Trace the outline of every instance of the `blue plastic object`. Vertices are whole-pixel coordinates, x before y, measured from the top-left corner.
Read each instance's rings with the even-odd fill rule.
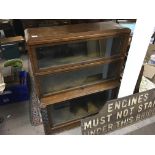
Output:
[[[25,83],[23,82],[21,84],[21,82],[18,84],[10,86],[7,86],[4,92],[2,92],[4,93],[0,95],[0,105],[5,104],[24,101],[27,100],[29,100],[30,96],[28,82],[28,73],[24,71],[20,71],[22,72],[20,74],[19,72],[20,80],[21,81],[25,81]],[[24,76],[24,80],[22,80],[23,78]]]

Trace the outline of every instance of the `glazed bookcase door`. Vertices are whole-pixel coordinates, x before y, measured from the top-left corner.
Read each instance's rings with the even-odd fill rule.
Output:
[[[92,67],[88,67],[76,70],[60,73],[43,75],[39,77],[40,84],[40,88],[41,96],[52,95],[52,94],[61,92],[69,89],[76,88],[83,86],[90,85],[94,85],[97,83],[99,83],[108,80],[114,80],[119,78],[120,74],[120,67],[122,62],[120,61],[115,61],[117,62],[113,62],[105,64],[97,65]]]
[[[90,115],[98,113],[100,109],[104,106],[105,102],[111,99],[113,99],[117,97],[118,88],[113,88],[115,89],[112,89],[97,93],[82,97],[67,101],[57,104],[48,106],[48,112],[51,122],[50,124],[52,128],[53,127],[61,125],[63,123],[65,123],[80,119]]]
[[[105,38],[93,39],[81,41],[76,41],[64,43],[55,44],[51,45],[41,45],[37,47],[35,47],[33,51],[35,57],[37,61],[37,67],[36,65],[37,70],[42,70],[67,65],[71,64],[75,64],[92,60],[96,60],[102,58],[108,58],[112,56],[114,56],[121,55],[123,51],[123,47],[125,42],[125,36],[121,35],[117,36],[110,36]]]

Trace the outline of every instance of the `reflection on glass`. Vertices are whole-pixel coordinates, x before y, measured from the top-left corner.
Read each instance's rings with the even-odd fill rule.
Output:
[[[48,46],[44,46],[36,48],[36,53],[38,61],[38,67],[41,68],[49,67],[66,64],[75,63],[92,59],[102,57],[107,57],[119,54],[123,43],[123,38],[121,37],[114,37],[104,39],[96,40],[91,40],[78,42],[62,44],[58,45]]]
[[[93,94],[75,99],[60,103],[59,104],[51,105],[48,108],[49,113],[52,121],[52,125],[54,126],[70,121],[82,118],[88,116],[88,115],[97,113],[104,105],[106,101],[116,98],[117,96],[118,89],[114,88],[116,89],[113,89],[105,91],[98,93]]]
[[[93,83],[98,82],[109,79],[116,78],[118,77],[119,73],[119,62],[114,62],[116,63],[97,65],[99,66],[90,67],[78,70],[67,72],[57,74],[45,75],[40,77],[41,88],[41,92],[42,96],[44,94],[51,93],[67,89],[75,87]]]

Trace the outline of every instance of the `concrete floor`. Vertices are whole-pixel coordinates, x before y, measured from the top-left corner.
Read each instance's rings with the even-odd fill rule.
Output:
[[[17,103],[0,106],[0,117],[1,115],[4,119],[4,122],[0,124],[0,134],[3,135],[44,135],[43,125],[36,126],[32,126],[30,122],[29,113],[29,102],[23,102],[21,103]],[[107,134],[109,135],[123,135],[127,134],[132,135],[154,135],[155,133],[155,116],[137,123],[121,129],[115,131],[110,133]],[[81,134],[80,127],[78,127],[73,129],[59,133],[57,134],[60,135],[79,135]]]
[[[148,125],[138,129],[134,131],[129,133],[131,135],[155,135],[155,123]]]
[[[1,115],[4,119],[4,121],[1,125],[0,123],[0,134],[3,135],[33,135],[37,134],[41,135],[44,134],[43,126],[42,125],[38,126],[32,126],[30,122],[29,113],[29,102],[24,102],[20,103],[17,103],[0,106],[0,117]]]

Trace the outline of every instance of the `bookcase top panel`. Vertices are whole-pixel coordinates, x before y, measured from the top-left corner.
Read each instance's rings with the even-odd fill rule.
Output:
[[[77,24],[71,25],[57,26],[49,27],[31,28],[25,30],[25,39],[28,45],[33,45],[46,44],[50,43],[63,42],[77,40],[82,40],[87,39],[94,38],[111,35],[111,36],[117,34],[121,33],[125,33],[129,34],[130,33],[130,29],[122,27],[121,25],[115,23],[110,21],[111,22],[105,22],[89,23]]]

